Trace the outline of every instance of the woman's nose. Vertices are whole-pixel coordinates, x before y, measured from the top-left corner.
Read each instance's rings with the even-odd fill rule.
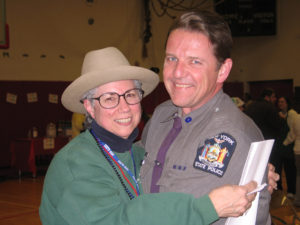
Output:
[[[120,96],[119,108],[123,111],[128,111],[130,109],[129,105],[126,101],[124,96]]]

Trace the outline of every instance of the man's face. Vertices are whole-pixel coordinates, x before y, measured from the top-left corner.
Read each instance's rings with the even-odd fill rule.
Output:
[[[271,96],[266,96],[265,99],[266,100],[272,103],[272,104],[276,104],[276,99],[277,101],[276,94],[274,93],[272,93]]]
[[[187,114],[200,107],[208,101],[220,90],[230,71],[232,63],[231,59],[226,59],[219,69],[217,65],[217,60],[213,52],[213,47],[208,38],[203,34],[195,32],[186,31],[182,29],[177,29],[172,31],[168,39],[166,47],[166,55],[164,63],[164,68],[163,72],[164,76],[164,83],[169,94],[174,104],[183,108],[183,112]]]
[[[120,97],[120,101],[118,105],[114,108],[108,109],[102,108],[97,100],[93,100],[94,102],[93,107],[89,100],[85,100],[85,106],[87,110],[97,123],[104,128],[112,133],[125,139],[127,139],[132,132],[137,126],[140,121],[141,115],[141,108],[140,103],[133,105],[128,105],[125,100],[124,97]],[[97,97],[105,93],[111,92],[115,92],[120,95],[131,89],[135,88],[134,81],[130,80],[125,80],[121,81],[111,82],[98,87],[96,93],[94,97]]]
[[[271,93],[273,94],[270,96],[270,100],[274,105],[276,103],[277,97],[276,99],[276,94],[275,93]]]
[[[282,97],[278,99],[278,108],[283,111],[287,111],[288,106],[286,101],[285,98]]]

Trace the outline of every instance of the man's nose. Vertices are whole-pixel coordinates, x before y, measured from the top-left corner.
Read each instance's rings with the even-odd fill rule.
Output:
[[[184,63],[183,63],[179,61],[178,61],[174,70],[174,76],[178,78],[181,77],[185,76],[185,67]]]

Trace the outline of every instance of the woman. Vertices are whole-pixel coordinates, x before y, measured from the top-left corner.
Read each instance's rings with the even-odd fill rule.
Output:
[[[289,99],[285,97],[279,97],[278,100],[279,116],[285,120],[284,126],[282,126],[280,134],[277,141],[279,150],[280,157],[278,157],[279,163],[275,166],[280,172],[282,169],[282,165],[285,172],[287,184],[287,197],[292,198],[293,200],[296,190],[296,172],[295,157],[293,149],[294,145],[294,141],[288,143],[283,141],[286,139],[288,133],[291,128],[292,122],[297,114],[297,112],[291,107],[291,103]],[[282,189],[281,180],[279,180],[279,188]]]
[[[126,58],[115,48],[110,47],[105,49],[89,52],[85,57],[82,69],[82,75],[67,87],[62,96],[62,102],[65,107],[72,112],[87,113],[92,120],[91,129],[81,133],[56,154],[50,165],[45,178],[40,211],[41,222],[48,225],[81,224],[152,224],[209,224],[221,217],[240,216],[250,205],[256,194],[246,194],[254,189],[256,185],[252,182],[244,186],[226,186],[213,190],[210,194],[198,199],[186,194],[176,193],[142,194],[142,189],[138,177],[140,166],[144,153],[143,149],[131,146],[138,133],[137,126],[141,117],[141,109],[140,102],[143,96],[149,94],[156,86],[159,80],[157,75],[152,71],[138,67],[130,66]]]
[[[281,110],[280,115],[287,120],[287,123],[289,130],[283,142],[287,152],[283,154],[293,154],[293,161],[287,162],[290,168],[291,165],[294,170],[290,172],[286,170],[287,182],[289,186],[289,176],[293,175],[295,190],[296,195],[292,197],[294,197],[294,205],[300,208],[300,116],[295,110],[291,108],[289,100],[285,97],[281,97],[278,101],[278,105]]]

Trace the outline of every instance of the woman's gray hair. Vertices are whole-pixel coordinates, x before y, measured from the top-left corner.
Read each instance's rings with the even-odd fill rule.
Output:
[[[92,106],[93,108],[94,106],[94,101],[91,99],[96,96],[95,95],[95,94],[98,87],[97,87],[90,90],[83,94],[82,99],[82,100],[86,99],[89,100]],[[85,118],[84,127],[85,129],[89,129],[91,128],[91,124],[93,120],[93,119],[90,114],[86,111],[85,114]],[[133,80],[136,88],[142,88],[142,82],[138,80]]]
[[[141,90],[142,86],[142,82],[138,80],[134,80],[134,83],[136,88],[140,88]]]

